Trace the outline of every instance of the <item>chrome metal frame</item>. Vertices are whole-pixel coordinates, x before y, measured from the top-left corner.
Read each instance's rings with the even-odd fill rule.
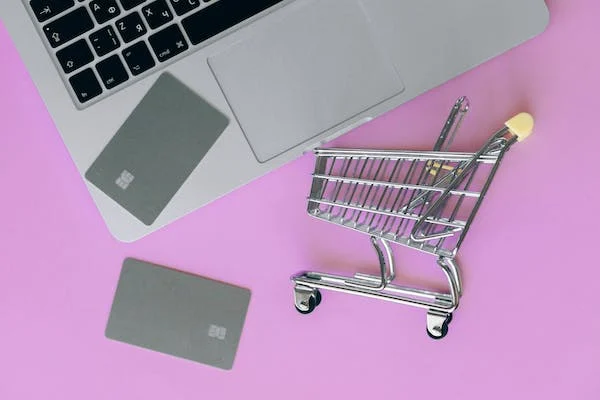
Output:
[[[460,270],[455,257],[490,185],[504,155],[517,139],[506,127],[496,132],[476,153],[459,153],[446,151],[452,143],[469,108],[469,100],[462,96],[454,105],[431,152],[345,149],[316,149],[315,153],[317,158],[311,191],[308,200],[308,213],[312,216],[369,235],[379,260],[379,276],[358,273],[351,277],[315,272],[305,272],[292,277],[295,287],[295,307],[302,313],[312,312],[321,301],[319,289],[338,291],[427,309],[427,333],[433,338],[438,339],[446,336],[453,312],[457,309],[462,293]],[[393,284],[396,275],[393,253],[390,246],[392,242],[434,255],[448,282],[448,292],[444,293]]]

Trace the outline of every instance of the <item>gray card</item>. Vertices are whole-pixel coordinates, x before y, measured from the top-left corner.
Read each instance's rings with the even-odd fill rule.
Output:
[[[161,75],[146,95],[124,123],[86,173],[87,180],[96,186],[146,225],[151,225],[170,201],[228,125],[228,118],[171,75],[166,73]]]
[[[105,333],[108,338],[227,370],[232,368],[241,335],[250,299],[250,290],[133,259],[125,259]]]

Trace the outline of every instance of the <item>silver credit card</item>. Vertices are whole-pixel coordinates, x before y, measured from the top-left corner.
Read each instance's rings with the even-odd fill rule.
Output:
[[[171,200],[219,137],[228,125],[228,118],[171,75],[165,72],[158,79],[94,162],[86,173],[86,179],[123,207],[146,225],[151,225]]]
[[[105,333],[108,338],[167,354],[228,370],[232,368],[242,331],[251,295],[249,290],[209,279],[170,269],[135,259],[125,259]]]

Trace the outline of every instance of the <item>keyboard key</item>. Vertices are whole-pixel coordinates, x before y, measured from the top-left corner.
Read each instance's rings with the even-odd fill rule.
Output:
[[[97,64],[96,68],[101,79],[107,89],[110,89],[128,80],[129,76],[125,68],[118,55],[115,54]]]
[[[174,18],[168,6],[164,0],[158,0],[153,2],[142,8],[142,13],[146,19],[148,24],[151,29],[155,29],[169,22]]]
[[[102,24],[117,16],[121,13],[119,8],[115,0],[95,0],[90,2],[89,6],[93,14],[99,24]]]
[[[147,0],[120,0],[120,2],[122,6],[125,10],[129,10],[145,2]]]
[[[95,58],[85,40],[82,39],[60,50],[55,54],[65,73],[70,73],[91,62]]]
[[[233,0],[221,0],[211,5],[200,10],[182,20],[182,24],[192,44],[196,45],[226,30],[263,11],[281,2],[283,0],[249,0],[245,1]]]
[[[149,37],[150,44],[157,58],[161,63],[188,49],[188,46],[183,34],[177,25],[172,25]]]
[[[43,22],[74,6],[75,3],[74,0],[31,0],[30,5],[36,17],[39,22]]]
[[[96,97],[102,93],[102,89],[92,69],[88,68],[70,78],[69,81],[77,97],[81,103],[87,102]]]
[[[120,44],[116,34],[111,26],[107,26],[91,34],[89,38],[91,43],[95,50],[98,56],[101,57],[107,54],[113,50],[119,47]]]
[[[140,15],[136,12],[135,12],[116,21],[116,26],[124,42],[127,43],[132,41],[144,35],[147,31]]]
[[[180,16],[198,7],[199,7],[201,0],[170,0],[172,6],[178,16]]]
[[[88,12],[85,7],[81,7],[61,17],[46,25],[43,30],[52,47],[55,48],[77,37],[90,30],[95,26]]]
[[[130,70],[133,75],[138,75],[142,73],[155,66],[155,62],[146,44],[142,41],[137,43],[123,51],[123,56]]]

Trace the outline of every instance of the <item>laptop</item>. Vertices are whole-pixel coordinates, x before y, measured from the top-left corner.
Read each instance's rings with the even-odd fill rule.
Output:
[[[544,0],[68,0],[3,0],[0,4],[0,17],[20,54],[108,228],[117,239],[130,243],[318,146],[517,45],[544,31],[550,16]]]

